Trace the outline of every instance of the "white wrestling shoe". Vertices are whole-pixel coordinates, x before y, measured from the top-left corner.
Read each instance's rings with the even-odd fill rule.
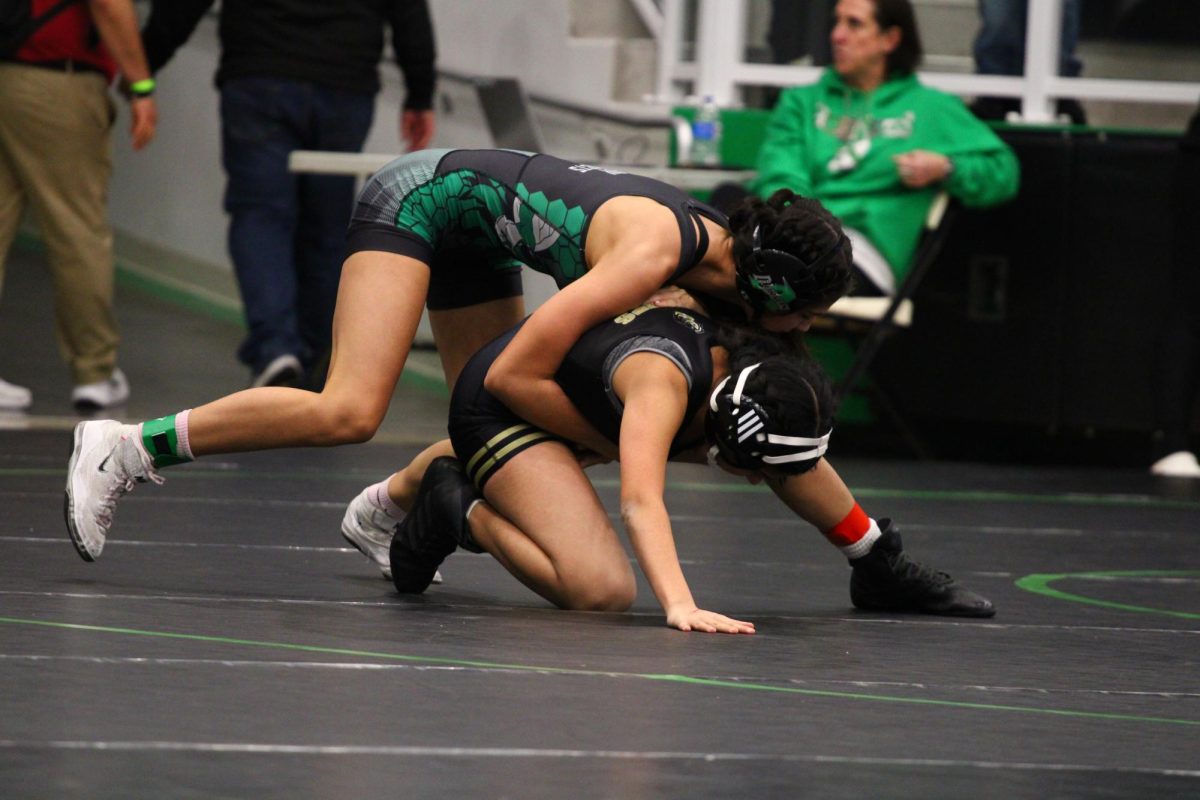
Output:
[[[75,547],[84,560],[90,562],[99,557],[112,522],[116,502],[138,483],[150,482],[161,484],[165,480],[155,472],[149,458],[137,445],[137,425],[125,425],[112,420],[79,422],[74,431],[74,448],[69,462],[64,504],[64,513],[68,530]]]
[[[1194,454],[1185,450],[1172,453],[1156,461],[1150,468],[1151,474],[1168,477],[1177,477],[1200,478],[1200,464]]]
[[[367,496],[366,488],[348,504],[341,526],[343,538],[378,566],[384,578],[391,580],[390,551],[391,540],[398,522],[373,504]],[[442,579],[439,573],[434,576],[433,583],[441,583]]]
[[[372,503],[367,497],[368,489],[364,489],[348,505],[341,524],[341,531],[343,538],[377,565],[385,578],[391,579],[389,552],[391,541],[397,522]]]

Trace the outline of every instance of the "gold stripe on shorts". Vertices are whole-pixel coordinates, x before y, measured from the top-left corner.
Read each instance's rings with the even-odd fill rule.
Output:
[[[480,487],[499,461],[514,450],[530,444],[553,440],[553,436],[531,425],[521,424],[507,429],[493,437],[471,457],[466,468],[469,477],[476,487]]]

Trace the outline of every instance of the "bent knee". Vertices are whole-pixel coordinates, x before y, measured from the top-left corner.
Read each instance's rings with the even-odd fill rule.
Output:
[[[311,418],[317,431],[316,438],[319,444],[328,445],[354,444],[368,441],[374,436],[382,421],[384,415],[363,405],[334,401],[321,396]]]
[[[632,605],[636,597],[636,582],[631,574],[618,576],[614,575],[593,576],[591,579],[583,581],[566,594],[564,607],[570,610],[589,611],[605,611],[618,612],[627,611]]]

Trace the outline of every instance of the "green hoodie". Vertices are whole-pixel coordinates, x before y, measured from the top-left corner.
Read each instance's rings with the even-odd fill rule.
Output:
[[[985,207],[1011,199],[1018,189],[1019,164],[1011,149],[971,113],[957,97],[926,86],[910,75],[893,78],[868,94],[847,86],[832,68],[816,83],[783,91],[771,117],[757,163],[758,175],[751,189],[764,199],[780,188],[788,188],[803,196],[818,198],[842,223],[863,233],[889,262],[899,283],[907,272],[932,198],[941,186],[911,189],[902,184],[892,157],[916,149],[933,151],[951,158],[955,169],[943,187],[966,206]]]

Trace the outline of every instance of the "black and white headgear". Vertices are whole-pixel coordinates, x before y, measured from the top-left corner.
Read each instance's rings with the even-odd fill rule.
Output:
[[[709,449],[709,460],[714,462],[718,454],[728,465],[747,470],[758,470],[767,465],[789,474],[799,474],[812,469],[827,449],[831,431],[817,438],[790,436],[780,432],[761,404],[744,392],[747,379],[762,363],[757,363],[740,370],[731,392],[727,388],[733,376],[728,376],[717,385],[710,397],[707,424],[709,436],[716,443]]]

